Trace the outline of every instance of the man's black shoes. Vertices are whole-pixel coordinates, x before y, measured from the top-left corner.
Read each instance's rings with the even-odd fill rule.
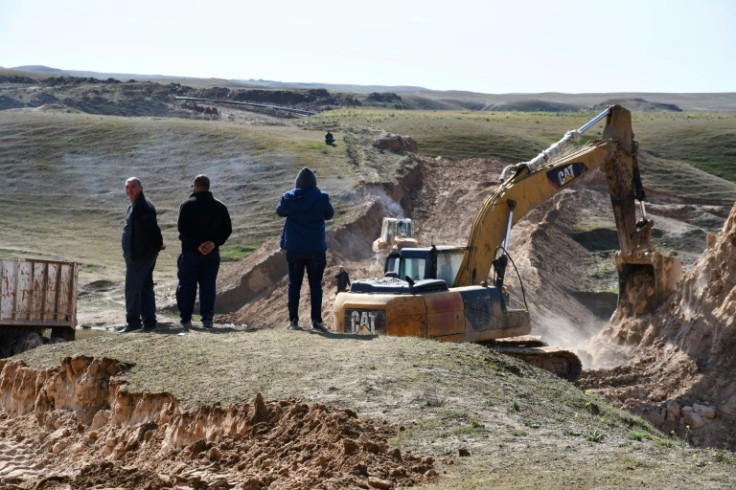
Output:
[[[140,331],[143,329],[140,325],[136,326],[131,325],[127,325],[123,328],[118,330],[117,332],[120,333],[128,333]]]

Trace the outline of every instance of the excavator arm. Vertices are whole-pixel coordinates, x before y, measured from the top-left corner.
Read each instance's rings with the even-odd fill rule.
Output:
[[[532,172],[526,167],[519,168],[513,176],[501,184],[495,193],[484,201],[472,224],[468,242],[466,255],[455,281],[455,286],[476,284],[486,280],[498,248],[506,244],[508,231],[520,219],[534,208],[577,180],[591,170],[601,165],[614,151],[615,145],[609,141],[604,141],[578,151],[559,162],[551,164]]]
[[[615,259],[619,273],[620,298],[628,297],[626,309],[636,313],[651,310],[674,288],[681,275],[681,269],[676,260],[661,256],[651,244],[652,220],[647,220],[643,203],[645,195],[639,174],[637,155],[637,146],[632,129],[630,112],[619,105],[613,105],[578,130],[569,132],[564,138],[531,161],[506,167],[497,190],[484,201],[472,224],[465,256],[455,279],[454,286],[474,285],[486,281],[492,266],[496,267],[497,275],[496,286],[502,287],[506,252],[511,227],[528,212],[563,189],[573,184],[590,171],[599,167],[603,169],[607,179],[620,247]],[[555,158],[576,140],[582,132],[604,117],[606,121],[601,139],[587,144],[559,158]],[[640,202],[642,219],[636,220],[636,202]],[[648,299],[643,306],[640,298],[643,294]],[[495,258],[500,247],[502,253],[501,258]]]

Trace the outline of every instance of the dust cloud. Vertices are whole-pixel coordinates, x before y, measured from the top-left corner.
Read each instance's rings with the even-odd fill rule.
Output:
[[[736,267],[736,208],[735,204],[721,231],[708,239],[708,247],[682,280],[676,292],[651,315],[623,319],[608,326],[591,344],[604,352],[612,346],[629,347],[630,352],[620,366],[607,370],[588,372],[580,382],[581,386],[593,389],[617,405],[640,415],[667,432],[672,431],[686,436],[696,445],[736,449],[736,355]],[[621,342],[633,334],[641,340],[636,344],[627,346]]]

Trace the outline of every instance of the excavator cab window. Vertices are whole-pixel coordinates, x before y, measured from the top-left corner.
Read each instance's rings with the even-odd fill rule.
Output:
[[[399,253],[391,253],[387,258],[385,264],[384,271],[384,275],[388,277],[399,277],[400,269],[400,264],[401,262]]]
[[[403,279],[408,276],[415,281],[425,279],[426,263],[426,259],[422,258],[409,258],[405,257],[403,261],[401,261],[401,268],[399,277]]]
[[[397,231],[396,236],[403,238],[412,237],[412,223],[409,221],[398,221],[397,224]]]
[[[461,251],[454,253],[439,253],[437,256],[437,278],[445,281],[449,286],[453,286],[458,270],[460,269],[464,255]]]

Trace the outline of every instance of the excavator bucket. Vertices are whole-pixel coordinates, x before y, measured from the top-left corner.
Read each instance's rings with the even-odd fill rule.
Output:
[[[676,288],[683,274],[681,265],[677,259],[663,255],[655,250],[651,250],[632,256],[625,256],[618,251],[615,256],[616,265],[619,275],[619,296],[616,314],[616,318],[638,316],[648,313],[652,313]]]

